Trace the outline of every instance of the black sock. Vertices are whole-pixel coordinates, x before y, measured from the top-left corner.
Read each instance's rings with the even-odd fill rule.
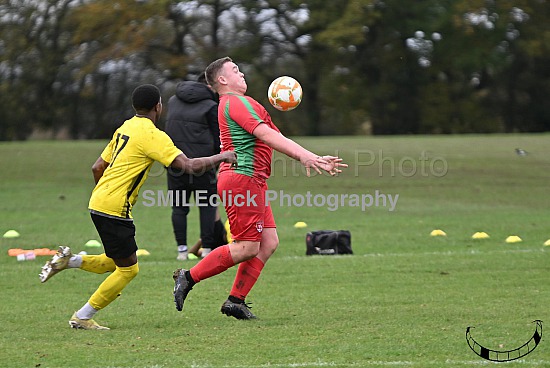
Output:
[[[224,225],[221,220],[217,220],[214,224],[214,235],[213,233],[214,241],[214,246],[211,248],[213,249],[219,246],[227,244],[227,234]]]
[[[192,287],[197,283],[193,280],[193,279],[190,274],[190,272],[188,269],[185,273],[185,276],[188,282],[189,282],[189,286]]]
[[[244,299],[242,299],[235,297],[231,295],[229,295],[228,300],[234,303],[238,304],[242,304],[244,303]]]

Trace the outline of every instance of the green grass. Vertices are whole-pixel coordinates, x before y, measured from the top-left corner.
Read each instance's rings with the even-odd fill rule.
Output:
[[[351,167],[335,179],[319,175],[307,179],[298,165],[277,154],[270,189],[292,195],[319,194],[385,194],[400,195],[395,210],[372,206],[365,210],[345,204],[333,212],[324,207],[273,206],[281,243],[249,297],[259,321],[236,321],[218,312],[231,287],[234,269],[198,284],[188,297],[183,314],[173,308],[171,272],[182,264],[177,261],[168,208],[146,207],[139,201],[134,211],[138,245],[152,254],[140,259],[140,273],[115,302],[97,315],[97,320],[113,329],[105,332],[70,330],[67,320],[84,303],[105,277],[76,270],[65,271],[43,285],[37,280],[40,268],[47,258],[39,257],[36,261],[18,262],[6,254],[9,247],[30,248],[70,245],[75,251],[101,252],[84,246],[87,240],[98,238],[86,208],[93,182],[90,168],[106,141],[0,143],[0,234],[12,228],[22,233],[18,239],[0,239],[0,345],[3,351],[0,366],[11,367],[357,367],[467,367],[491,364],[474,355],[465,342],[466,326],[476,326],[471,335],[481,344],[492,349],[512,349],[525,343],[535,331],[534,319],[548,321],[550,250],[542,245],[550,236],[550,135],[298,138],[299,142],[317,153],[341,155]],[[354,256],[305,257],[305,231],[319,229],[346,229],[351,231]],[[550,350],[545,333],[537,350],[506,367],[550,367]],[[165,190],[165,178],[161,167],[156,165],[143,189]],[[198,213],[191,209],[189,239],[198,237]],[[491,237],[485,240],[471,240],[472,233],[485,230]],[[506,244],[507,235],[520,235],[522,243]],[[433,228],[445,230],[447,237],[429,237]],[[308,229],[294,229],[294,222],[306,221]],[[528,156],[517,156],[516,146],[528,150]]]

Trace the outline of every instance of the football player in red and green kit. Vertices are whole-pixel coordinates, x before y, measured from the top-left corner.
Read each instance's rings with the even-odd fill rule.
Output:
[[[320,156],[309,151],[290,139],[286,138],[273,123],[270,116],[264,107],[254,99],[246,95],[247,85],[243,74],[231,58],[225,57],[215,61],[208,66],[205,73],[207,82],[220,96],[218,112],[222,150],[234,150],[237,155],[237,165],[221,164],[219,171],[218,186],[218,193],[224,204],[230,224],[233,242],[217,248],[189,270],[177,269],[173,276],[175,281],[174,298],[177,310],[181,311],[186,297],[196,283],[220,273],[239,263],[235,279],[228,298],[221,307],[221,313],[240,319],[252,319],[256,318],[245,302],[246,297],[256,282],[265,264],[278,246],[278,239],[275,222],[269,203],[265,203],[266,181],[270,176],[273,149],[301,162],[305,166],[308,177],[312,168],[320,174],[322,170],[334,175],[341,172],[340,167],[347,167],[340,158],[332,156]]]

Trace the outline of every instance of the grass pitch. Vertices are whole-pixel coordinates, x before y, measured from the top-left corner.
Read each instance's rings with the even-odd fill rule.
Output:
[[[307,179],[299,165],[276,154],[270,189],[290,196],[291,203],[273,202],[281,245],[248,298],[259,321],[237,321],[218,312],[231,287],[234,269],[198,284],[189,295],[182,313],[177,312],[172,301],[172,271],[183,264],[177,261],[170,221],[170,209],[162,206],[146,207],[140,200],[134,210],[138,245],[152,254],[140,258],[140,274],[124,291],[121,297],[97,315],[98,322],[111,327],[112,331],[79,331],[68,328],[68,318],[83,304],[106,276],[68,269],[42,285],[37,276],[47,257],[21,263],[6,254],[9,248],[28,249],[69,245],[76,251],[101,252],[96,248],[87,249],[83,244],[98,237],[86,209],[93,181],[90,167],[107,142],[97,141],[0,143],[0,234],[14,228],[22,235],[15,239],[0,239],[0,288],[1,292],[0,323],[1,366],[10,367],[348,367],[467,367],[493,364],[476,356],[466,345],[465,328],[473,325],[472,335],[481,345],[494,350],[512,350],[529,340],[535,330],[534,319],[549,321],[550,287],[548,283],[550,248],[542,246],[550,236],[550,156],[549,135],[497,135],[491,136],[363,137],[298,138],[299,142],[317,153],[341,155],[351,167],[338,177],[315,176]],[[351,231],[354,256],[305,257],[305,232],[323,229],[346,229]],[[550,350],[545,331],[539,346],[529,355],[505,366],[532,367],[550,366]],[[166,190],[163,169],[156,165],[142,190]],[[308,192],[318,199],[338,198],[338,207],[299,205]],[[346,200],[353,194],[374,200],[364,211]],[[196,208],[190,211],[190,242],[198,237],[198,214]],[[393,212],[383,202],[383,195],[399,195]],[[489,233],[490,239],[474,240],[470,236],[479,230]],[[519,235],[524,242],[511,244],[504,242],[508,235]],[[434,228],[446,231],[447,237],[429,237]],[[294,229],[297,220],[307,222],[307,229]],[[525,149],[528,155],[517,155],[515,148]],[[186,261],[182,266],[189,267],[196,261]]]

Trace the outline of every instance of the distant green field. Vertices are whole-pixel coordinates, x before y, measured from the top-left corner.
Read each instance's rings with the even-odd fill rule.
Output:
[[[108,331],[80,331],[69,329],[68,320],[106,276],[68,269],[42,285],[37,276],[47,257],[21,263],[7,254],[9,248],[27,249],[70,245],[74,251],[102,252],[97,248],[86,249],[85,242],[98,238],[86,208],[93,185],[91,166],[107,142],[101,141],[0,143],[0,234],[13,228],[22,235],[15,239],[0,239],[0,286],[2,301],[0,312],[1,367],[138,367],[142,368],[205,367],[468,367],[492,364],[474,354],[466,343],[465,328],[473,325],[472,336],[483,346],[497,350],[510,350],[523,344],[533,335],[536,319],[550,322],[550,248],[542,244],[550,238],[550,135],[507,135],[297,138],[300,143],[319,154],[338,154],[351,166],[339,177],[315,176],[307,178],[297,163],[276,154],[270,189],[288,199],[272,203],[281,244],[248,298],[259,321],[237,321],[218,312],[231,287],[234,269],[198,284],[189,295],[182,313],[177,312],[172,301],[172,270],[193,265],[195,261],[177,262],[168,207],[144,205],[142,197],[134,209],[138,245],[152,254],[140,258],[140,273],[115,302],[97,315],[97,321],[112,328]],[[305,232],[322,229],[348,229],[352,235],[353,256],[305,256]],[[545,334],[535,351],[505,367],[550,367],[550,344]],[[165,191],[165,176],[161,166],[155,166],[141,191]],[[191,210],[189,240],[199,237],[197,208]],[[477,231],[487,231],[491,238],[479,241],[470,238]],[[523,242],[510,244],[504,241],[510,234],[521,237]],[[433,229],[445,230],[447,237],[430,237]],[[318,200],[309,207],[300,201],[309,195]],[[364,209],[349,200],[354,197],[366,201]],[[307,229],[294,229],[297,220],[307,222]],[[527,150],[527,155],[517,155],[515,148]],[[390,209],[389,195],[396,205]]]

